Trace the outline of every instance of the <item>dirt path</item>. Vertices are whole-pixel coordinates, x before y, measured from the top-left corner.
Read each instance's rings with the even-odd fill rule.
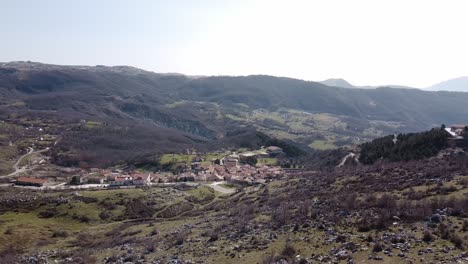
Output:
[[[233,188],[226,188],[220,185],[222,184],[226,184],[226,182],[215,182],[207,185],[206,186],[213,188],[214,190],[224,194],[231,194],[235,193],[236,190]]]
[[[354,160],[355,162],[359,164],[359,160],[357,155],[351,152],[345,156],[342,160],[336,167],[338,168],[344,166],[348,159],[350,158]]]
[[[15,169],[15,171],[19,170],[19,164],[21,163],[23,159],[32,153],[33,153],[34,149],[31,147],[29,147],[28,150],[28,152],[19,158],[15,164],[14,163],[13,169]]]
[[[28,153],[25,154],[20,157],[13,166],[14,172],[7,175],[0,176],[0,178],[5,178],[12,177],[20,173],[28,171],[29,170],[25,167],[19,167],[22,161],[27,157],[34,154],[44,152],[49,150],[49,148],[43,149],[44,150],[34,151],[34,149],[30,147],[28,149]]]

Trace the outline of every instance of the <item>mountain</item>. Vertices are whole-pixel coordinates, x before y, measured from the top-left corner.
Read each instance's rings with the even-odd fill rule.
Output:
[[[449,80],[436,84],[427,88],[427,90],[434,91],[453,91],[464,92],[468,92],[468,76],[464,77],[462,77]]]
[[[351,84],[345,80],[340,78],[331,78],[333,79],[329,79],[322,81],[319,82],[328,86],[338,87],[347,88],[369,89],[374,89],[382,87],[392,88],[401,89],[417,89],[411,87],[399,85],[390,85],[370,86],[369,85],[363,86],[356,86]]]
[[[340,78],[336,79],[335,79],[331,78],[333,79],[329,79],[319,82],[321,83],[330,86],[338,87],[349,88],[356,88],[358,87],[354,86],[345,80]]]
[[[145,156],[172,151],[184,152],[194,148],[199,150],[241,146],[256,146],[262,142],[255,134],[259,132],[307,149],[326,149],[368,141],[387,134],[424,130],[442,124],[467,123],[468,109],[464,106],[468,100],[468,93],[432,92],[413,89],[380,88],[372,89],[352,89],[328,86],[321,83],[262,75],[230,77],[226,76],[191,77],[180,74],[160,74],[126,66],[63,66],[29,62],[0,63],[0,120],[23,126],[53,126],[61,138],[54,149],[57,153],[54,157],[62,163],[75,162],[85,159],[91,162],[101,159],[108,163],[137,159]]]

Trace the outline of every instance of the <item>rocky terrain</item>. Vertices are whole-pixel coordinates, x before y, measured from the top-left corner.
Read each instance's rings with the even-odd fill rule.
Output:
[[[443,155],[407,162],[384,162],[371,165],[349,165],[328,170],[299,172],[288,179],[271,182],[265,185],[248,186],[234,185],[237,190],[234,194],[221,194],[208,187],[188,187],[66,192],[18,192],[9,188],[1,188],[0,225],[0,254],[2,263],[141,263],[381,263],[465,263],[468,259],[466,251],[468,238],[468,157],[458,151],[445,150]]]

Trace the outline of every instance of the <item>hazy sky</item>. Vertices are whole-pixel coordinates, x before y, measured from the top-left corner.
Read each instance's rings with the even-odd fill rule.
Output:
[[[58,64],[109,65],[129,65],[158,72],[177,72],[194,75],[232,75],[265,74],[298,78],[309,80],[321,80],[329,78],[343,78],[357,85],[399,84],[417,87],[423,87],[451,78],[468,75],[468,1],[464,0],[327,0],[281,1],[227,0],[197,1],[169,0],[165,1],[145,0],[0,0],[0,61],[27,60]]]

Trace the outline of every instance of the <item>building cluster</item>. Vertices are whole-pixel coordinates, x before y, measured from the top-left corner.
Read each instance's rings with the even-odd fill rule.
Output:
[[[24,177],[20,177],[14,182],[16,185],[23,186],[28,186],[41,187],[50,185],[49,181],[46,179],[40,178]]]
[[[466,125],[453,125],[450,127],[446,127],[445,130],[452,138],[457,139],[463,139],[463,134],[468,131],[468,126]]]
[[[281,167],[277,166],[255,164],[251,161],[260,158],[268,158],[275,157],[282,154],[283,150],[275,145],[255,151],[251,151],[238,154],[234,153],[208,165],[203,165],[203,161],[201,157],[194,158],[191,168],[185,172],[177,176],[177,181],[227,181],[243,183],[263,183],[269,180],[277,178],[284,174]]]
[[[88,184],[109,184],[110,187],[138,186],[150,185],[153,180],[153,174],[149,173],[141,173],[137,171],[130,172],[126,172],[122,170],[116,170],[112,171],[94,168],[89,171],[84,171],[78,175],[73,176],[70,183],[75,185]]]
[[[222,165],[214,164],[216,165],[200,166],[199,169],[188,171],[175,176],[175,181],[227,181],[241,183],[264,183],[270,180],[278,178],[283,175],[283,171],[281,167],[277,166],[258,165],[254,166],[246,164],[241,164],[235,161],[235,159],[231,159]]]
[[[282,154],[282,149],[278,147],[269,147],[260,151],[237,154],[232,154],[215,161],[209,162],[205,162],[202,158],[198,156],[193,159],[190,165],[182,169],[179,173],[175,174],[169,172],[149,173],[143,173],[136,171],[113,170],[113,171],[95,168],[82,172],[78,175],[72,177],[71,184],[79,185],[86,184],[107,184],[111,187],[142,186],[149,185],[153,183],[187,182],[194,181],[229,181],[242,183],[262,183],[280,177],[284,172],[282,168],[277,166],[247,164],[246,161],[253,157],[257,158],[272,157]]]
[[[202,182],[209,181],[227,181],[241,183],[264,183],[271,180],[276,179],[284,175],[284,171],[281,167],[271,165],[257,164],[257,158],[270,158],[282,154],[282,149],[278,147],[269,147],[256,151],[250,152],[246,152],[239,154],[234,153],[219,159],[210,161],[206,161],[200,156],[196,156],[189,165],[185,164],[183,168],[176,173],[169,172],[145,173],[133,170],[114,169],[116,170],[94,168],[75,171],[69,183],[72,185],[104,185],[114,188],[145,186],[155,183],[189,182],[192,181]],[[19,177],[15,183],[17,185],[41,187],[53,185],[53,182],[49,182],[47,178],[39,178]]]

